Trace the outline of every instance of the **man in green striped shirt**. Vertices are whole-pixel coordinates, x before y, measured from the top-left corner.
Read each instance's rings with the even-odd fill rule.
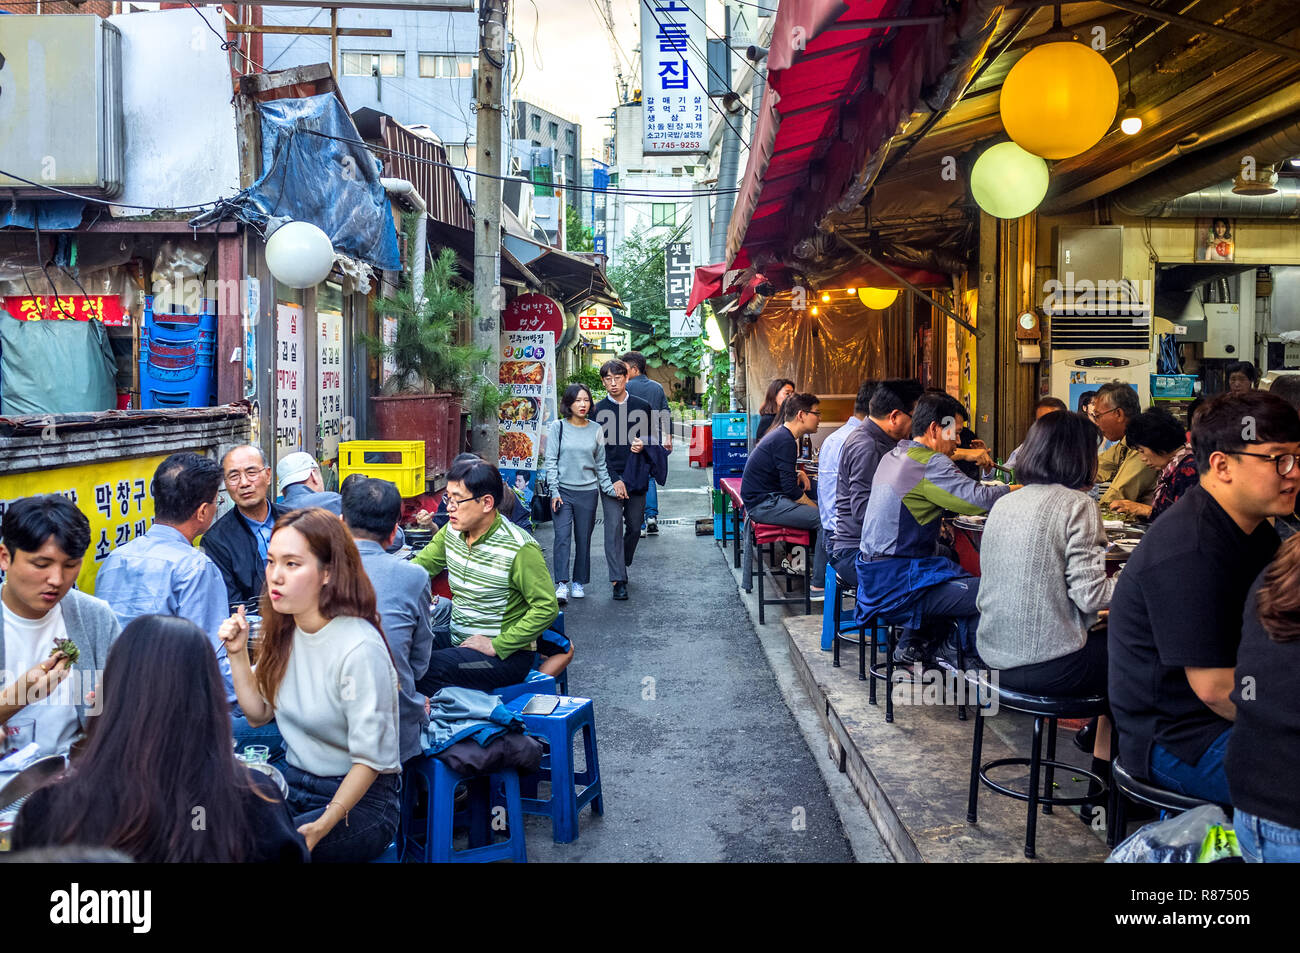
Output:
[[[534,537],[498,514],[503,484],[498,469],[480,460],[455,464],[448,475],[447,498],[448,522],[413,560],[432,576],[446,569],[453,596],[449,631],[434,631],[434,647],[427,673],[415,683],[418,691],[431,696],[443,687],[454,686],[489,691],[525,680],[534,660],[533,643],[557,616],[558,606],[543,554]]]

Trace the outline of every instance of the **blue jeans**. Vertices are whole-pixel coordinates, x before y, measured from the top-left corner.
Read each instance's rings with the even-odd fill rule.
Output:
[[[658,512],[657,501],[657,485],[652,475],[649,480],[648,489],[646,495],[644,518],[642,522],[643,529],[647,519],[657,519]]]
[[[1234,814],[1233,825],[1243,857],[1248,863],[1300,863],[1300,830],[1260,818],[1238,809]]]
[[[284,754],[284,741],[274,720],[260,727],[253,728],[243,715],[232,712],[231,719],[233,736],[236,743],[235,752],[242,753],[247,745],[266,745],[270,751],[270,763],[279,768],[283,768]]]
[[[369,862],[385,851],[396,835],[400,810],[400,774],[380,774],[361,799],[333,829],[317,843],[312,853],[312,863],[354,863]],[[289,788],[288,802],[295,828],[318,819],[337,793],[344,777],[319,777],[300,770],[286,762],[282,770]]]
[[[1157,743],[1153,744],[1151,756],[1151,780],[1164,787],[1189,796],[1202,798],[1220,805],[1230,805],[1231,801],[1224,768],[1224,759],[1231,732],[1229,727],[1214,741],[1194,765],[1184,762]]]

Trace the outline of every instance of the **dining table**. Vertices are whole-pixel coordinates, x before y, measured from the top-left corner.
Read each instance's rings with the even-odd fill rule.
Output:
[[[980,576],[979,553],[987,517],[959,515],[948,520],[958,561],[967,572],[975,576]],[[1102,521],[1107,536],[1106,569],[1108,575],[1116,574],[1130,556],[1146,530],[1142,525],[1107,519]]]

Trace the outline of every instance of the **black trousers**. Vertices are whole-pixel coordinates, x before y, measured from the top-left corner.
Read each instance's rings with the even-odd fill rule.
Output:
[[[535,653],[525,647],[504,659],[488,655],[471,648],[453,647],[447,630],[435,631],[429,666],[425,675],[416,682],[416,689],[424,695],[432,695],[444,687],[463,687],[488,692],[524,681],[532,667]]]

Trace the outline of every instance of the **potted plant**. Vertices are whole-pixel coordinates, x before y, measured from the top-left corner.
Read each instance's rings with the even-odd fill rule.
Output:
[[[426,469],[445,472],[460,449],[462,405],[475,418],[494,417],[507,392],[494,381],[488,380],[479,370],[490,356],[486,350],[456,343],[457,327],[478,317],[472,289],[457,278],[455,252],[444,248],[424,277],[422,295],[418,301],[409,286],[376,303],[379,315],[397,319],[392,342],[364,334],[361,341],[378,361],[390,360],[395,370],[385,382],[382,393],[371,398],[380,439],[402,440],[424,439]]]

